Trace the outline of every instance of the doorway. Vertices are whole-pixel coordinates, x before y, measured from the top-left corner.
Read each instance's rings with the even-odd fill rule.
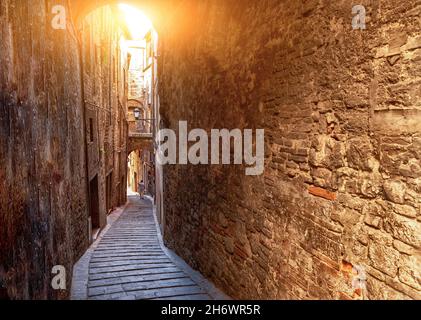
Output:
[[[107,176],[106,181],[106,201],[107,211],[108,213],[113,210],[112,199],[112,172]]]
[[[126,179],[123,175],[121,178],[120,187],[120,204],[125,204],[126,202],[127,190],[125,187],[124,189],[125,183],[124,183]]]
[[[100,222],[99,201],[98,179],[98,175],[90,181],[90,214],[91,222],[92,236],[94,240],[99,232],[100,228]]]

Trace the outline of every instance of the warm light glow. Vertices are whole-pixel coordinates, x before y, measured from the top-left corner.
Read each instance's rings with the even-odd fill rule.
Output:
[[[151,30],[153,27],[151,22],[146,15],[145,15],[139,10],[132,6],[124,4],[119,4],[119,8],[124,15],[126,22],[133,39],[138,40],[143,39],[147,32]]]

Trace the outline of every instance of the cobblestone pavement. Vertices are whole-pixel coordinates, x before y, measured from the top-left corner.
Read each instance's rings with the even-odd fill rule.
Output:
[[[161,246],[151,204],[148,200],[140,200],[139,196],[130,196],[128,205],[119,218],[102,238],[92,252],[89,267],[89,272],[87,298],[98,300],[128,300],[151,299],[186,300],[211,300],[210,296],[203,287],[198,285],[188,273],[177,265],[173,261]]]

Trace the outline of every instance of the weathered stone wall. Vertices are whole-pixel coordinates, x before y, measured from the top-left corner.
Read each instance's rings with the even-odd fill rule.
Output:
[[[233,166],[166,166],[164,186],[165,206],[165,242],[196,268],[235,298],[330,299],[362,298],[352,287],[352,266],[363,265],[367,274],[367,299],[421,299],[421,177],[421,134],[420,130],[421,100],[420,86],[421,50],[420,21],[421,5],[419,1],[360,1],[367,9],[367,30],[352,31],[352,1],[260,1],[234,0],[229,1],[185,1],[166,28],[161,31],[160,75],[161,113],[165,126],[176,129],[180,120],[188,120],[190,128],[264,128],[266,139],[266,170],[261,177],[245,177],[244,168]]]
[[[144,41],[132,41],[128,42],[129,47],[128,51],[131,56],[130,62],[129,77],[129,100],[135,100],[143,102],[142,100],[144,96],[144,73],[143,75],[144,68],[144,64],[145,56],[144,58],[145,50],[145,45]]]
[[[51,29],[51,1],[35,1],[7,0],[0,3],[0,95],[0,278],[4,279],[10,298],[57,298],[67,293],[51,290],[52,270],[53,265],[64,265],[68,271],[67,284],[69,288],[72,265],[88,246],[88,218],[84,148],[83,114],[78,49],[74,31],[69,24],[67,31]]]
[[[6,287],[8,296],[13,299],[47,299],[66,298],[69,291],[54,291],[51,286],[53,265],[64,265],[67,272],[67,289],[70,289],[72,266],[89,246],[89,211],[88,178],[92,175],[99,175],[99,195],[103,226],[106,222],[106,210],[126,202],[127,148],[127,128],[125,103],[127,96],[127,57],[120,50],[119,39],[121,34],[112,19],[110,8],[104,8],[94,13],[95,17],[77,30],[67,15],[66,30],[56,30],[51,27],[53,5],[62,4],[70,13],[65,1],[36,1],[8,0],[0,3],[0,218],[0,284]],[[90,142],[89,120],[84,127],[84,105],[88,119],[90,114],[94,119],[94,143]],[[106,209],[106,176],[113,172],[109,194],[111,198]],[[86,45],[85,38],[90,38],[90,50],[81,57],[79,45]]]
[[[93,11],[86,16],[80,27],[82,38],[84,77],[84,91],[87,114],[86,124],[87,134],[89,173],[89,180],[98,177],[99,185],[100,222],[102,227],[106,225],[106,218],[109,210],[125,203],[127,168],[127,126],[126,119],[128,75],[128,52],[120,47],[120,41],[124,39],[124,35],[116,20],[115,8],[108,6],[103,6]],[[112,193],[108,195],[109,199],[107,201],[107,176],[111,178],[111,187]],[[93,123],[93,142],[89,141],[90,129],[89,117]]]

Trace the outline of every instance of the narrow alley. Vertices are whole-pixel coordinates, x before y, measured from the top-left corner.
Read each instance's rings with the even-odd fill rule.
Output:
[[[164,248],[158,227],[154,218],[152,205],[149,199],[140,199],[139,195],[132,193],[129,197],[129,201],[123,212],[102,237],[98,240],[88,257],[81,259],[87,262],[76,268],[80,274],[75,273],[74,277],[80,281],[73,288],[72,299],[79,300],[89,299],[96,300],[129,300],[152,299],[179,300],[198,300],[225,299],[229,298],[215,288],[202,277],[180,261],[175,255]],[[83,281],[84,273],[88,277],[87,281]]]
[[[421,0],[339,0],[0,0],[0,300],[414,300],[421,300]]]

